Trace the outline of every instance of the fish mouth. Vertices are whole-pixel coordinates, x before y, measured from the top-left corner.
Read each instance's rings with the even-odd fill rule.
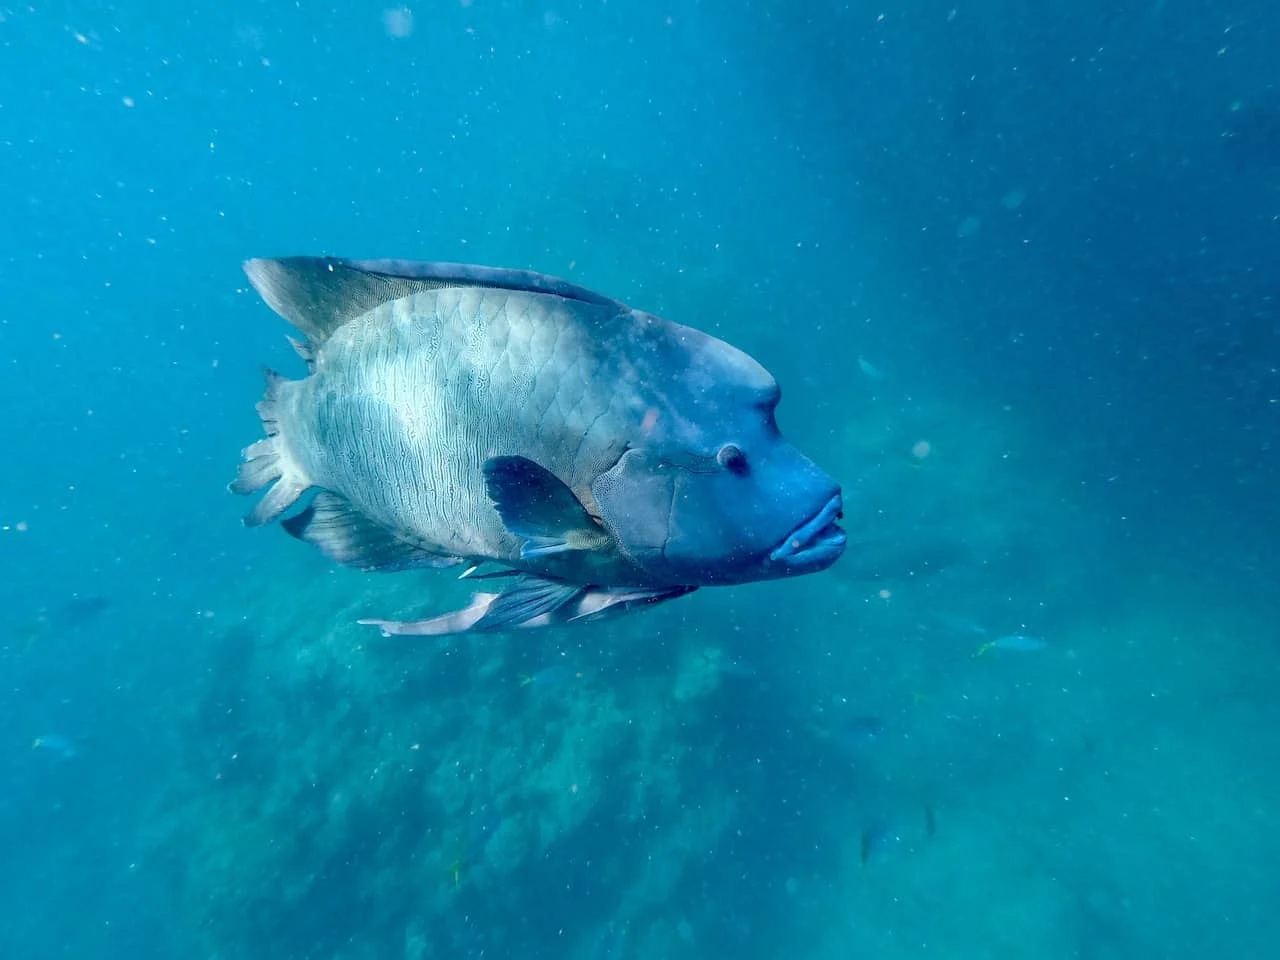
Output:
[[[807,572],[822,569],[832,564],[843,552],[847,538],[845,532],[836,522],[842,516],[842,497],[837,492],[820,511],[788,535],[781,544],[770,553],[769,558],[771,562],[788,568],[788,572]]]

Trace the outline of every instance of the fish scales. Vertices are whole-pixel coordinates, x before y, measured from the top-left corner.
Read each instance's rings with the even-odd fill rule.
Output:
[[[410,531],[443,554],[468,556],[485,548],[511,560],[518,556],[518,543],[503,528],[483,489],[470,482],[488,457],[525,451],[531,438],[549,453],[539,461],[588,498],[590,481],[616,445],[604,431],[586,429],[610,411],[609,379],[601,375],[603,365],[581,333],[582,321],[559,303],[531,294],[465,288],[426,291],[379,306],[335,331],[318,351],[314,375],[290,385],[291,426],[305,451],[304,469],[317,485],[336,491],[356,491],[346,497],[369,516],[387,526]]]

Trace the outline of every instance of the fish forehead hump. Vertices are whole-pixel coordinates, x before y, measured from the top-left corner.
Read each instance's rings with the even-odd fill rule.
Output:
[[[717,386],[724,390],[749,396],[770,396],[778,391],[778,385],[772,374],[754,358],[742,350],[705,332],[673,323],[677,335],[687,347],[690,359],[690,377],[695,385],[711,389]]]
[[[651,423],[653,414],[668,414],[668,428],[677,428],[668,438],[677,442],[688,432],[704,433],[694,426],[713,416],[719,423],[757,415],[760,408],[771,408],[779,399],[779,387],[772,374],[749,354],[705,332],[635,310],[629,311],[629,356],[631,380],[641,388]]]

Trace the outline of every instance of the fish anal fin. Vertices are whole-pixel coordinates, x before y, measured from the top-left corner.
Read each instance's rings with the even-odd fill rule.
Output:
[[[462,562],[460,558],[445,556],[403,539],[358,511],[346,500],[330,492],[320,492],[301,513],[282,521],[283,528],[293,536],[315,546],[332,561],[366,571],[386,572],[431,567],[446,567]]]

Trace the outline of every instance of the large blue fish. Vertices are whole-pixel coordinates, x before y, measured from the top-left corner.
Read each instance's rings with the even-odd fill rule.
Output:
[[[530,272],[453,264],[296,257],[250,260],[244,268],[262,299],[306,337],[293,343],[311,374],[294,382],[269,371],[267,393],[257,406],[267,437],[248,447],[232,490],[243,494],[270,487],[245,522],[257,526],[282,516],[310,487],[320,490],[305,508],[281,522],[289,534],[315,545],[334,561],[367,570],[395,570],[493,562],[500,591],[479,593],[465,609],[418,622],[369,621],[389,634],[442,634],[539,626],[600,617],[687,594],[700,586],[743,583],[819,571],[831,565],[844,550],[840,486],[782,437],[773,418],[780,391],[772,376],[751,357],[721,341],[564,281]]]

